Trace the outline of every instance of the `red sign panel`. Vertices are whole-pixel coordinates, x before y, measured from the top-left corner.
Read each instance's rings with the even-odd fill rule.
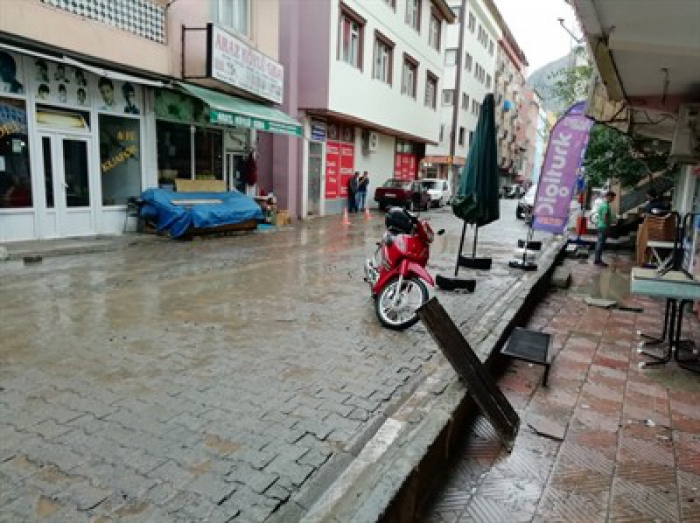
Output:
[[[326,199],[347,198],[347,185],[354,172],[354,145],[333,141],[326,141],[326,184],[325,195]]]
[[[326,163],[325,198],[330,199],[338,198],[338,188],[340,180],[339,173],[340,155],[339,142],[326,141]]]
[[[394,177],[403,180],[414,180],[416,177],[416,168],[418,163],[416,155],[408,153],[396,153],[395,158],[395,166]]]

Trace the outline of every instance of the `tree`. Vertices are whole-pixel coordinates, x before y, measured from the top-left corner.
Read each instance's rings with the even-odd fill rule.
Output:
[[[589,137],[589,142],[584,162],[588,187],[603,186],[611,179],[619,181],[623,187],[634,187],[653,173],[661,171],[669,172],[668,153],[646,152],[641,144],[622,132],[601,122],[596,122],[592,128]],[[593,77],[593,70],[584,47],[580,46],[572,52],[574,62],[571,67],[564,68],[549,76],[553,83],[550,94],[564,107],[563,112],[576,102],[587,99],[588,90]]]

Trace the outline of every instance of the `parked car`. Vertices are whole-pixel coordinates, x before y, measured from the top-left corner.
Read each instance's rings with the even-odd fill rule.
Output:
[[[414,210],[423,209],[428,209],[430,202],[430,196],[426,188],[416,181],[397,179],[388,179],[382,186],[375,189],[374,199],[378,204],[381,210],[391,206],[397,206]]]
[[[532,185],[518,202],[516,209],[516,219],[528,219],[531,213],[534,206],[534,202],[537,189],[537,185]]]
[[[447,180],[441,179],[428,178],[417,181],[421,186],[427,190],[430,197],[430,203],[432,206],[440,208],[446,204],[450,203],[452,194]]]

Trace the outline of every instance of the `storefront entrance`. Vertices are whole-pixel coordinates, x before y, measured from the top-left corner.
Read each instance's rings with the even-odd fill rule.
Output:
[[[45,206],[45,211],[40,219],[42,233],[41,237],[64,237],[90,235],[96,232],[93,202],[95,191],[90,182],[90,164],[91,138],[85,136],[50,133],[39,133],[41,143],[40,152],[43,171]]]

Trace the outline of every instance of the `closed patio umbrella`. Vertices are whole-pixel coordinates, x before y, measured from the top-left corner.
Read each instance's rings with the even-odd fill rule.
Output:
[[[494,106],[494,95],[487,94],[483,102],[466,163],[461,172],[455,196],[452,201],[454,215],[461,218],[464,222],[455,272],[456,277],[460,266],[489,269],[491,265],[491,258],[475,258],[478,236],[478,228],[499,219],[500,215],[499,189]],[[471,258],[462,257],[462,251],[467,223],[474,226],[474,240]]]

